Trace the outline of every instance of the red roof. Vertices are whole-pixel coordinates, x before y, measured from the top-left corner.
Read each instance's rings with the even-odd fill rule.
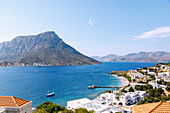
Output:
[[[29,101],[19,98],[12,96],[0,96],[0,107],[20,107],[25,104],[29,103],[31,101]]]

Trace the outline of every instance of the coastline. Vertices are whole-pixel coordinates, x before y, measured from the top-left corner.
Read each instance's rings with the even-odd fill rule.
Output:
[[[129,83],[128,79],[122,76],[118,76],[114,74],[111,74],[111,75],[116,77],[120,79],[121,83],[121,87],[124,87],[129,84]]]

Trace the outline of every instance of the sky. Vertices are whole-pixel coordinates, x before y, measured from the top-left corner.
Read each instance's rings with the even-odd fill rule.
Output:
[[[28,35],[36,35],[43,32],[48,31],[55,31],[58,36],[65,42],[73,47],[80,52],[86,55],[91,56],[104,56],[110,54],[124,55],[130,53],[134,53],[142,51],[150,52],[151,51],[163,51],[170,52],[170,0],[0,0],[0,42],[9,41],[17,36]]]

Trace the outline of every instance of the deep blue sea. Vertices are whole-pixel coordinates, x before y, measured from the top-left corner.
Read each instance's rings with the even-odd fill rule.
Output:
[[[95,65],[70,66],[66,66],[44,67],[0,67],[0,95],[16,96],[27,100],[33,101],[33,107],[35,107],[42,103],[46,101],[50,101],[63,106],[66,106],[66,102],[69,100],[77,99],[87,97],[85,98],[93,99],[107,89],[88,89],[89,84],[90,85],[109,86],[120,86],[121,84],[120,80],[117,78],[113,76],[106,74],[112,71],[120,70],[118,71],[123,70],[128,71],[126,70],[152,66],[156,64],[154,63],[141,63],[137,62],[129,63],[118,62],[114,63],[107,62],[103,62],[103,64]],[[55,92],[55,96],[53,97],[45,97],[49,89],[51,92]]]

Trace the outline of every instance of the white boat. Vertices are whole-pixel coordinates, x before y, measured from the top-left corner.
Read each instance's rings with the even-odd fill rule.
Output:
[[[53,92],[49,93],[48,92],[47,97],[55,96],[54,95],[56,94]]]

